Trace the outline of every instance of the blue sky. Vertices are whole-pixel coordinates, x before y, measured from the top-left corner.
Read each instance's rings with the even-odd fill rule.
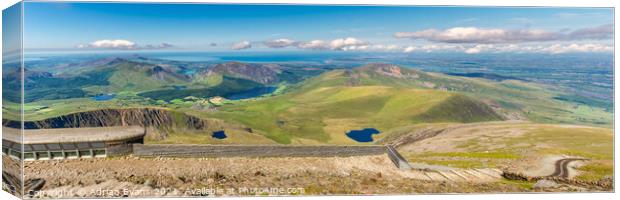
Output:
[[[613,46],[613,9],[563,8],[426,7],[334,6],[266,5],[149,4],[131,3],[58,3],[26,2],[25,7],[25,49],[45,49],[152,50],[159,49],[219,51],[250,50],[263,51],[311,50],[346,51],[388,51],[407,52],[460,51],[472,53],[507,51],[517,52],[534,49],[551,52],[569,49],[581,51],[609,51]]]

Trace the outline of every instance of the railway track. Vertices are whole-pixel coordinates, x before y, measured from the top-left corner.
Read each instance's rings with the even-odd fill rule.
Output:
[[[568,166],[571,162],[578,161],[585,161],[589,159],[577,158],[564,158],[566,159],[561,159],[556,161],[555,166],[555,172],[547,177],[554,177],[569,178]]]

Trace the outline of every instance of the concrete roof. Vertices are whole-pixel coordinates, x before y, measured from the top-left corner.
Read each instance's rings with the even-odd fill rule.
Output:
[[[137,126],[117,126],[113,127],[100,127],[78,128],[65,128],[43,129],[24,129],[23,142],[25,144],[36,144],[59,143],[91,142],[102,141],[113,141],[129,139],[144,136],[145,132],[144,128]],[[3,127],[2,130],[2,139],[18,143],[21,143],[20,130],[18,129]]]

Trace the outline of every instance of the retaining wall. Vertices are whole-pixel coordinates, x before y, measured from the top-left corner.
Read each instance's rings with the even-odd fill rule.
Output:
[[[133,144],[133,153],[135,156],[150,157],[236,157],[319,157],[350,156],[377,155],[385,153],[385,147],[380,145],[348,146],[299,146],[277,145],[181,145],[177,144],[173,145],[147,144],[149,145],[137,144]]]

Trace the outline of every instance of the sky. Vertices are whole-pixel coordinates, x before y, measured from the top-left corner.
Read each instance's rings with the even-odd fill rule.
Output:
[[[28,50],[124,50],[129,51],[146,50],[195,51],[366,51],[412,53],[445,52],[459,52],[472,54],[509,52],[528,53],[613,52],[613,10],[608,8],[557,8],[475,7],[359,6],[252,5],[172,4],[130,3],[92,3],[26,2],[24,9],[24,47]]]
[[[3,55],[3,62],[7,62],[8,59],[15,59],[16,55],[18,58],[21,51],[21,15],[22,5],[18,3],[2,11],[2,20],[3,18],[2,28],[3,32],[2,37],[3,43],[2,47]]]

